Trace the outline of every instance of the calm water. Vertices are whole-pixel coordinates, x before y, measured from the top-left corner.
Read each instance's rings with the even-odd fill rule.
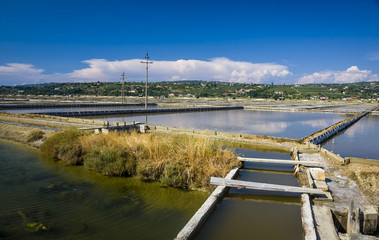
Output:
[[[0,239],[53,239],[173,239],[194,213],[206,199],[208,194],[194,191],[189,192],[163,186],[158,183],[144,182],[134,178],[105,177],[88,171],[80,167],[70,167],[41,156],[38,152],[0,141]],[[35,233],[25,225],[33,222],[47,226],[48,232]]]
[[[208,219],[206,223],[197,235],[196,239],[216,239],[220,240],[227,239],[285,239],[283,240],[303,239],[301,223],[301,209],[300,198],[296,195],[292,195],[280,193],[270,193],[263,191],[259,191],[231,188],[228,194],[219,204],[213,215]],[[245,165],[246,168],[253,168],[280,169],[281,173],[273,171],[251,170],[246,170],[240,171],[239,179],[244,180],[286,185],[299,186],[297,179],[290,172],[284,173],[292,170],[292,166],[286,169],[276,164],[270,164],[270,166],[265,166],[261,164],[251,163]],[[255,157],[279,159],[291,159],[288,154],[254,151],[242,149],[236,149],[236,152],[242,154],[246,157]]]
[[[379,130],[379,116],[370,114],[357,122],[349,128],[342,134],[327,143],[324,147],[325,148],[339,154],[343,157],[357,157],[364,158],[375,159],[379,160],[379,136],[378,138]]]
[[[158,183],[145,182],[134,178],[107,177],[92,173],[80,167],[71,167],[42,156],[38,152],[0,141],[0,193],[0,238],[15,239],[173,239],[194,213],[205,200],[208,194],[194,191],[184,191],[167,187]],[[227,223],[227,219],[234,218],[233,225],[228,220],[228,225],[242,230],[232,239],[243,239],[250,238],[252,233],[257,239],[278,239],[278,236],[289,236],[285,239],[299,239],[298,236],[302,236],[298,198],[286,196],[271,196],[253,193],[240,192],[232,190],[205,226],[198,238],[203,239],[227,239],[214,235],[214,230]],[[246,180],[252,177],[262,181],[267,180],[287,184],[296,185],[297,181],[292,175],[254,171],[241,171],[240,178]],[[288,154],[264,152],[240,149],[235,151],[247,157],[260,157],[290,159]],[[31,223],[47,225],[48,231],[36,233],[26,226]],[[240,229],[248,223],[247,219],[254,223],[255,231],[251,228]],[[272,224],[278,224],[279,229],[272,235]],[[228,228],[224,228],[224,236],[231,236]],[[258,165],[249,167],[263,167]],[[283,168],[279,171],[288,171]],[[266,215],[266,220],[262,219]]]
[[[220,111],[198,112],[148,115],[148,123],[152,125],[167,126],[192,129],[205,129],[217,131],[271,136],[293,138],[302,138],[308,135],[331,125],[348,117],[348,115],[342,114],[320,113],[288,112],[260,111],[240,110],[230,110],[226,111]],[[145,122],[145,115],[141,116],[95,116],[90,118],[99,119],[112,122]]]

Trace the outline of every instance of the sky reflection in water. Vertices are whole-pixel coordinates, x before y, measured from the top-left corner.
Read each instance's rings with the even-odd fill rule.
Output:
[[[246,134],[265,135],[278,137],[297,138],[301,138],[344,119],[348,116],[344,114],[320,113],[288,112],[261,111],[239,110],[229,110],[227,111],[193,112],[187,113],[181,113],[148,115],[148,123],[154,125],[194,129],[205,129],[217,131],[240,133]],[[97,116],[92,118],[100,119],[112,122],[145,122],[145,116]]]

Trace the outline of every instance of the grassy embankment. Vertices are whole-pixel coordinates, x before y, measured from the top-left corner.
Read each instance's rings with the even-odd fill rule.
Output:
[[[70,165],[82,165],[88,169],[105,175],[114,176],[139,176],[144,179],[158,181],[171,186],[189,189],[210,189],[209,180],[211,176],[224,176],[234,167],[238,166],[239,162],[236,156],[232,150],[219,147],[217,141],[213,139],[183,135],[179,136],[170,135],[164,136],[153,134],[123,133],[112,132],[106,135],[103,134],[93,135],[73,129],[58,133],[51,137],[41,146],[41,150],[53,158],[62,160]]]

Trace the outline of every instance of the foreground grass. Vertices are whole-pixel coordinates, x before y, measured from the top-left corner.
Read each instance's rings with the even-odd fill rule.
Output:
[[[236,156],[232,150],[220,148],[216,140],[208,138],[197,137],[182,135],[166,135],[127,133],[120,133],[112,132],[106,135],[102,134],[96,135],[80,132],[77,130],[72,129],[57,134],[49,138],[40,149],[53,158],[62,160],[71,165],[82,165],[86,168],[105,175],[114,176],[139,176],[145,179],[159,181],[170,186],[188,189],[210,189],[209,180],[211,176],[216,176],[223,177],[234,167],[238,166],[239,162]]]

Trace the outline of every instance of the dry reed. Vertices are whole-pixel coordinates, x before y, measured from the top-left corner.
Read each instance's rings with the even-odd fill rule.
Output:
[[[75,130],[68,130],[57,137],[53,137],[47,141],[42,149],[52,157],[63,160],[69,164],[75,164],[82,163],[88,169],[107,175],[127,176],[136,175],[148,180],[158,181],[171,186],[189,189],[210,189],[209,180],[211,176],[216,176],[223,177],[234,167],[238,166],[239,162],[234,152],[230,149],[222,149],[218,144],[217,140],[210,138],[198,137],[183,135],[140,134],[136,132],[128,133],[121,133],[111,132],[106,135],[102,134],[96,135],[81,134]]]

